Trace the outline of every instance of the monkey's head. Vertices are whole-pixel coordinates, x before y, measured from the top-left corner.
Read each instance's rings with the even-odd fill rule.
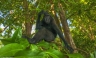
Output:
[[[50,24],[52,20],[52,18],[48,12],[44,12],[43,20],[46,24]]]

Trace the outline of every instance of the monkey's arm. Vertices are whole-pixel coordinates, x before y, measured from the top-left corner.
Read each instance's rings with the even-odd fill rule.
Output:
[[[54,20],[52,23],[52,26],[59,36],[63,41],[65,45],[65,47],[71,52],[69,53],[73,53],[74,49],[70,46],[69,45],[65,39],[62,33],[58,27],[57,26]]]
[[[38,17],[36,23],[36,30],[40,29],[41,27],[41,23],[40,19],[42,14],[44,14],[44,11],[43,10],[38,13]]]

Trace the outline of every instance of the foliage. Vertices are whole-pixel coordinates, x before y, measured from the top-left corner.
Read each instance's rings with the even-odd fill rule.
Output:
[[[4,45],[4,47],[0,48],[0,57],[28,57],[39,58],[37,57],[44,58],[48,57],[57,58],[61,58],[66,57],[66,55],[71,58],[75,58],[78,57],[83,58],[83,56],[82,55],[78,53],[79,54],[65,54],[61,51],[59,49],[57,46],[51,43],[51,46],[50,43],[45,42],[43,41],[35,45],[33,44],[29,45],[31,44],[27,44],[29,43],[25,40],[27,39],[21,38],[22,37],[21,34],[22,33],[20,28],[18,28],[15,32],[14,34],[16,35],[14,35],[10,38],[4,39],[5,40],[1,39],[1,40]],[[8,39],[10,39],[10,43],[6,43],[9,42]]]
[[[0,47],[4,45],[5,46],[0,49],[0,56],[18,57],[22,58],[23,57],[28,57],[39,58],[37,57],[44,58],[61,58],[59,57],[63,58],[67,56],[66,55],[70,57],[71,58],[81,57],[82,58],[81,54],[83,54],[85,56],[86,56],[84,52],[81,51],[82,50],[87,52],[91,57],[89,58],[95,58],[94,55],[96,55],[95,48],[96,50],[96,0],[0,0],[0,41],[3,41],[1,42],[0,43]],[[60,17],[59,12],[60,8],[58,6],[59,3],[62,4],[63,10],[64,8],[65,13],[70,29],[71,33],[77,47],[77,48],[81,49],[79,52],[80,54],[66,54],[61,51],[55,44],[49,43],[51,44],[44,42],[40,42],[39,44],[35,45],[32,44],[32,45],[29,44],[26,39],[24,39],[21,37],[23,32],[24,33],[25,33],[24,31],[22,32],[21,29],[24,30],[25,30],[25,22],[26,22],[30,23],[34,25],[36,21],[37,17],[37,14],[41,9],[49,11],[51,15],[55,18],[56,17],[56,21],[58,18],[60,22]],[[24,1],[26,1],[26,5],[24,5]],[[3,29],[1,26],[2,24],[4,27]],[[33,28],[35,27],[32,27],[32,31],[34,31]],[[30,46],[30,49],[25,49],[29,47]],[[27,5],[28,3],[28,7],[24,7]],[[13,33],[16,29],[16,31],[13,35]],[[10,53],[6,53],[7,50]],[[55,15],[54,13],[56,13],[57,17]],[[26,18],[27,16],[27,20]],[[61,24],[60,26],[62,26]],[[21,28],[19,28],[20,26]],[[9,50],[10,48],[10,52]],[[60,47],[61,49],[61,46]],[[15,48],[16,47],[18,48]],[[44,48],[41,48],[42,47]],[[76,55],[78,56],[75,56]]]
[[[0,49],[0,57],[7,57],[14,56],[16,52],[17,52],[24,49],[23,46],[19,46],[21,45],[16,43],[12,43],[7,45],[6,45]]]

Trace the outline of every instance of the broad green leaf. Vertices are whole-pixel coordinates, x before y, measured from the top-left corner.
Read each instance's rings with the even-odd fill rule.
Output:
[[[94,55],[95,54],[90,53],[90,58],[95,58]]]
[[[77,53],[73,53],[75,54],[66,54],[70,57],[68,58],[84,58],[81,54]]]
[[[63,53],[58,50],[52,49],[49,50],[45,52],[47,53],[53,57],[57,57],[58,58],[59,57],[60,58],[64,57]]]
[[[16,58],[46,58],[42,56],[16,56],[18,57],[13,57]]]
[[[48,54],[53,58],[60,58],[58,56],[50,52],[46,52],[46,54]]]
[[[3,44],[4,45],[9,44],[13,42],[11,38],[6,38],[8,39],[0,39]]]
[[[29,46],[29,42],[25,39],[24,38],[20,38],[20,44],[24,46],[24,47],[28,47]]]
[[[12,37],[12,41],[17,42],[19,42],[21,37],[22,37],[22,29],[20,28],[18,28],[14,33]]]
[[[96,58],[96,49],[94,52],[94,57]]]
[[[25,48],[21,45],[16,43],[12,43],[12,44],[5,45],[4,47],[0,48],[0,57],[5,57],[14,56],[16,52],[17,53],[19,51],[23,50]]]
[[[23,57],[21,56],[26,57],[32,57],[36,58],[41,57],[41,58],[45,57],[45,54],[47,54],[39,50],[31,51],[33,50],[21,50],[23,51],[19,51],[19,52],[15,54],[15,57]]]
[[[50,44],[48,42],[42,41],[37,44],[38,47],[44,47],[46,49],[50,48]]]

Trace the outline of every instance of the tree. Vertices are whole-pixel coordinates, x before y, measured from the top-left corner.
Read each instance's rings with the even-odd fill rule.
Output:
[[[63,0],[65,1],[61,0],[60,1],[56,0],[51,0],[53,1],[49,0],[48,1],[44,0],[33,0],[35,1],[27,0],[22,0],[24,1],[18,0],[1,0],[0,3],[1,4],[0,7],[0,25],[2,25],[6,28],[3,29],[0,27],[2,29],[3,37],[1,34],[0,37],[2,37],[7,38],[11,36],[12,36],[12,34],[18,27],[22,27],[23,33],[24,34],[28,35],[26,36],[31,36],[31,32],[33,27],[31,27],[35,24],[37,17],[38,12],[43,9],[48,11],[54,18],[55,19],[58,26],[61,30],[64,30],[62,31],[64,34],[66,39],[74,49],[77,47],[78,48],[79,48],[88,52],[93,52],[95,50],[95,46],[96,42],[95,43],[96,34],[95,36],[96,32],[96,25],[95,27],[96,23],[96,18],[95,20],[96,16],[95,17],[96,13],[96,10],[95,12],[96,6],[96,1],[94,0],[78,0],[80,1],[76,0]],[[58,3],[62,5],[60,8],[58,5]],[[76,46],[75,48],[75,43],[76,45]],[[77,51],[80,52],[82,51]]]

